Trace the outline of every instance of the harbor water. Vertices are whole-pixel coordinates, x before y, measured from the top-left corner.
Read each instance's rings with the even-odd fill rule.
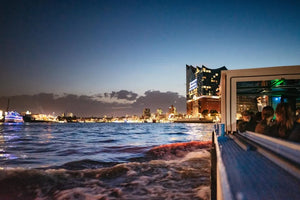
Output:
[[[159,124],[147,123],[143,124],[125,123],[72,123],[60,124],[34,123],[26,124],[10,125],[4,124],[0,125],[0,199],[210,199],[210,155],[211,135],[213,128],[213,124],[179,124],[173,123]]]

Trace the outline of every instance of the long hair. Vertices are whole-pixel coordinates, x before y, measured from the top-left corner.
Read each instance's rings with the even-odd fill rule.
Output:
[[[278,126],[278,132],[280,137],[287,137],[288,135],[287,131],[291,130],[293,127],[295,118],[294,113],[289,103],[279,103],[276,108],[275,112],[278,117],[280,118],[276,119]]]
[[[270,106],[265,106],[262,111],[262,118],[265,119],[272,117],[273,117],[274,113],[274,109]]]

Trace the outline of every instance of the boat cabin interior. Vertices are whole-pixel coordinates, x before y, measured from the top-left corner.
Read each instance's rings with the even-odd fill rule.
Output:
[[[274,111],[278,103],[283,102],[288,102],[295,111],[300,105],[300,66],[285,66],[281,67],[274,67],[250,69],[232,70],[222,71],[221,78],[221,122],[225,124],[225,128],[227,133],[237,132],[237,124],[241,117],[241,113],[246,110],[253,112],[255,114],[262,111],[262,108],[268,105],[273,107]]]
[[[295,142],[268,136],[266,135],[248,131],[241,132],[237,130],[237,124],[241,117],[241,113],[246,110],[256,113],[261,112],[263,107],[270,106],[275,110],[278,103],[283,102],[287,102],[295,109],[300,106],[300,66],[283,66],[281,67],[275,67],[235,70],[227,70],[221,72],[221,120],[221,127],[225,126],[225,136],[223,131],[219,132],[215,130],[213,137],[213,147],[212,164],[212,177],[216,176],[216,183],[212,182],[212,191],[216,190],[216,193],[212,193],[212,199],[300,199],[299,187],[300,183],[300,144]]]

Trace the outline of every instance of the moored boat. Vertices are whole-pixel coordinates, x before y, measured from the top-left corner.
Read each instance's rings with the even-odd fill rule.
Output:
[[[24,122],[23,118],[18,112],[14,111],[11,111],[6,114],[8,115],[5,115],[5,117],[4,122],[7,123],[22,123]]]

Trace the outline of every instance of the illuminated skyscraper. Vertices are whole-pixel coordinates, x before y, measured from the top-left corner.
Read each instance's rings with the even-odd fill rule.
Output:
[[[206,67],[202,65],[202,67],[197,67],[199,66],[194,67],[190,65],[186,65],[186,88],[187,110],[187,114],[195,117],[199,117],[199,114],[205,110],[211,111],[215,111],[220,112],[220,105],[219,88],[221,73],[222,70],[228,70],[225,66],[215,69],[211,69]]]

